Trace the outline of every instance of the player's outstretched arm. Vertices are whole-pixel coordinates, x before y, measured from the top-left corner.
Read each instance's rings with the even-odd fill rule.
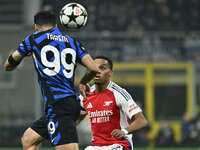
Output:
[[[24,57],[25,56],[23,56],[17,51],[14,52],[14,53],[10,55],[8,59],[6,61],[4,65],[4,69],[7,71],[11,71],[17,67],[20,63]]]
[[[89,82],[89,81],[93,79],[93,78],[99,71],[99,69],[96,63],[91,57],[88,53],[87,55],[84,56],[81,61],[83,65],[87,68],[87,71],[80,81],[81,84],[85,84]]]
[[[126,128],[121,130],[117,129],[114,129],[111,134],[113,138],[120,139],[126,135],[129,134],[131,134],[137,131],[142,129],[143,128],[147,126],[147,121],[143,114],[141,113],[143,112],[140,112],[136,114],[132,117],[133,122]]]
[[[132,115],[134,116],[130,119],[134,121],[130,124],[130,126],[125,129],[129,132],[127,133],[132,133],[142,129],[147,126],[148,122],[147,124],[147,119],[145,117],[142,113],[143,112],[140,112],[134,115]]]
[[[87,70],[84,76],[81,78],[79,86],[80,93],[83,97],[84,98],[88,99],[86,98],[88,97],[86,97],[89,92],[90,92],[90,87],[89,89],[87,83],[93,79],[94,77],[99,71],[98,67],[96,63],[91,57],[88,53],[87,55],[84,56],[81,61],[83,65],[87,68]]]

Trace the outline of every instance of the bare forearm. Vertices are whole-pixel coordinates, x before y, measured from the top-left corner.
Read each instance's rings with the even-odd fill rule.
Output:
[[[10,55],[8,59],[6,61],[4,65],[4,70],[8,71],[12,71],[13,70],[18,66],[21,61],[21,59],[18,59],[18,61],[15,57],[14,59],[12,55],[14,54]]]
[[[99,68],[97,66],[95,62],[90,56],[89,54],[88,54],[84,56],[81,61],[82,61],[82,62],[87,69],[86,73],[85,74],[80,81],[80,84],[85,84],[92,80],[97,73],[99,72]]]
[[[133,121],[130,125],[130,127],[129,125],[126,129],[128,132],[130,134],[142,129],[143,128],[147,126],[147,121],[145,117],[144,117],[142,113],[137,115],[139,115],[139,117],[134,118]]]
[[[140,130],[147,126],[147,122],[143,120],[140,120],[140,118],[135,120],[130,124],[130,126],[125,129],[128,131],[129,135],[130,134]]]
[[[84,97],[83,98],[87,99],[87,96],[90,92],[90,87],[86,84],[91,81],[99,71],[99,69],[97,65],[93,59],[91,58],[89,54],[88,54],[84,56],[81,61],[82,61],[82,63],[87,69],[86,73],[85,74],[81,79],[79,83],[80,94]]]
[[[4,65],[4,70],[9,71],[15,70],[14,69],[18,66],[14,66],[9,63],[7,59]]]
[[[121,129],[114,129],[111,133],[112,137],[116,139],[119,139],[123,137],[128,134],[131,134],[147,126],[147,121],[145,117],[144,117],[142,113],[139,113],[135,115],[132,118],[133,121],[127,128],[123,129],[119,130]]]
[[[24,55],[23,57],[20,53],[19,55],[19,52],[15,51],[12,55],[10,55],[8,59],[6,61],[4,65],[4,69],[7,71],[11,71],[17,67],[20,63],[24,57]]]

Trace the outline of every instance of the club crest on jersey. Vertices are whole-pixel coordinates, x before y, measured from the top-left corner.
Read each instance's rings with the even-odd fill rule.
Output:
[[[108,101],[104,102],[104,105],[102,106],[108,106],[114,101]]]
[[[87,106],[87,108],[92,108],[93,107],[91,103],[91,101]]]

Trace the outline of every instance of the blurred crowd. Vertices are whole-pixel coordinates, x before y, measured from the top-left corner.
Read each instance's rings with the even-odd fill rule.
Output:
[[[157,135],[153,141],[150,141],[148,139],[148,133],[151,127],[152,126],[148,126],[145,130],[143,130],[134,134],[133,139],[134,145],[137,147],[145,147],[149,145],[150,143],[151,142],[153,143],[155,147],[199,147],[200,145],[200,116],[198,115],[194,117],[192,117],[187,113],[185,113],[182,118],[181,125],[181,140],[180,142],[176,142],[175,139],[175,134],[173,129],[171,126],[169,121],[165,120],[161,121],[160,128]]]
[[[101,49],[108,51],[116,51],[114,61],[180,61],[185,61],[192,60],[200,62],[200,33],[196,31],[200,30],[200,0],[126,0],[105,1],[99,0],[87,0],[80,3],[87,9],[89,18],[86,26],[84,30],[86,30],[91,33],[95,31],[102,35],[106,40],[102,46],[101,44]],[[57,15],[63,6],[72,1],[64,0],[59,0],[59,4],[55,1],[43,0],[42,9],[45,10],[53,10]],[[112,38],[121,37],[121,36],[126,38],[118,39],[121,42],[130,40],[132,42],[118,45],[116,43],[112,43]],[[117,36],[112,35],[116,30],[119,34],[121,30],[123,33]],[[75,0],[73,2],[80,2]]]
[[[104,3],[100,0],[96,0],[98,1],[93,2],[93,5],[89,5],[89,11],[95,12],[95,29],[98,30],[121,31],[138,30],[154,31],[161,30],[187,30],[185,31],[194,30],[200,30],[200,1],[196,0],[155,0],[127,0],[123,1],[119,0],[111,1],[107,1]]]
[[[199,30],[200,28],[200,1],[196,0],[147,0],[149,1],[143,0],[123,0],[107,1],[105,2],[101,0],[87,0],[80,3],[87,9],[89,16],[89,25],[91,30],[100,31],[104,30],[115,31],[127,31],[131,30],[141,31],[145,30],[146,31],[169,30],[186,30],[184,31]],[[59,4],[55,1],[51,2],[47,0],[43,0],[43,9],[51,9],[59,12],[60,8],[65,5],[68,1],[59,0]]]
[[[182,139],[181,146],[183,146],[188,147],[186,146],[196,147],[200,146],[200,115],[194,116],[196,117],[192,117],[187,113],[186,112],[183,116],[182,121]]]

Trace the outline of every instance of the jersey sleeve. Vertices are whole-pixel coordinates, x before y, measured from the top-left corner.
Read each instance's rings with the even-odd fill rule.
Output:
[[[27,37],[23,40],[25,41],[22,41],[17,50],[22,56],[26,56],[29,52],[32,52],[32,38],[33,40],[32,36],[32,35]]]
[[[81,95],[79,95],[80,102],[81,110],[80,114],[85,115],[83,114],[87,114],[87,113],[83,105],[83,96]]]
[[[77,59],[79,63],[81,63],[81,59],[87,54],[88,54],[88,53],[80,42],[76,41],[77,47]]]
[[[116,100],[117,104],[122,110],[129,118],[130,119],[136,114],[142,111],[141,109],[135,102],[129,93],[124,89],[123,89],[119,92],[115,93]]]

